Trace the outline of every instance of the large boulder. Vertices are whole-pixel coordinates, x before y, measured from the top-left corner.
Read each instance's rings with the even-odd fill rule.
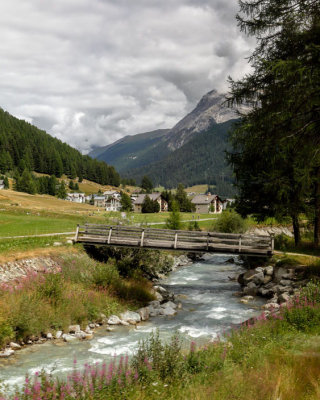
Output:
[[[178,308],[177,307],[177,305],[171,301],[169,301],[167,302],[162,304],[161,306],[162,308],[166,308],[170,307],[174,309]]]
[[[278,299],[279,303],[281,304],[289,302],[291,299],[291,298],[289,294],[290,293],[285,292],[281,294],[280,295]]]
[[[65,342],[70,342],[78,339],[75,335],[65,334],[64,335],[63,333],[62,338]]]
[[[120,318],[124,321],[128,322],[133,325],[141,321],[141,317],[139,313],[131,311],[127,311],[121,314],[120,313]]]
[[[21,349],[21,345],[18,345],[20,344],[14,342],[10,342],[10,343],[9,345],[12,350],[17,350]]]
[[[274,275],[273,274],[274,269],[272,265],[265,267],[265,271],[264,271],[266,275],[270,276]]]
[[[255,296],[257,293],[258,289],[257,285],[253,282],[249,282],[245,288],[244,286],[243,292],[244,294],[249,295]]]
[[[0,352],[0,358],[7,358],[13,355],[16,352],[13,350],[8,348]]]
[[[72,334],[73,334],[77,333],[81,331],[80,325],[70,325],[68,329],[68,332]]]
[[[250,270],[246,272],[243,275],[242,279],[244,283],[244,285],[248,285],[248,283],[253,282],[257,285],[259,285],[263,284],[264,276],[263,272],[262,271]],[[238,279],[239,281],[239,278]]]
[[[115,315],[111,315],[108,320],[107,323],[110,325],[120,325],[121,323],[121,321],[119,317]]]
[[[161,308],[160,313],[160,315],[168,316],[172,316],[175,315],[176,311],[175,309],[174,311],[174,309],[170,307],[165,307],[167,308]]]
[[[149,316],[150,312],[149,307],[143,307],[138,310],[139,315],[140,315],[142,321],[145,321],[149,319]]]

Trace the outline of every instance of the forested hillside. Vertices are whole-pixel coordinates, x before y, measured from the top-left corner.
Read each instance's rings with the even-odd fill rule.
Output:
[[[0,108],[0,172],[4,173],[17,167],[21,172],[26,168],[40,173],[44,173],[58,177],[65,174],[72,178],[78,177],[87,179],[104,185],[107,184],[118,186],[120,183],[120,177],[113,167],[106,164],[105,162],[96,160],[88,156],[83,156],[80,152],[73,148],[23,120],[19,120]]]
[[[140,181],[141,177],[146,174],[149,176],[155,185],[161,185],[170,188],[176,187],[180,183],[189,186],[204,183],[216,186],[216,192],[222,196],[233,196],[235,192],[232,183],[233,182],[231,169],[227,166],[225,158],[225,151],[227,148],[227,140],[228,132],[235,120],[231,120],[224,123],[214,125],[207,131],[196,134],[194,138],[177,150],[171,153],[161,161],[148,165],[147,170],[143,167],[127,172],[126,176]]]

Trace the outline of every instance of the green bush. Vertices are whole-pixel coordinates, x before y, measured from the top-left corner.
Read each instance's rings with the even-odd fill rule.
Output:
[[[275,248],[278,250],[285,251],[290,248],[292,244],[292,240],[287,236],[284,234],[280,234],[275,237],[275,242],[274,240],[275,246]]]
[[[244,233],[247,229],[247,221],[240,216],[239,214],[232,210],[233,211],[225,211],[221,214],[218,217],[214,223],[212,228],[211,230],[213,231],[225,233]]]

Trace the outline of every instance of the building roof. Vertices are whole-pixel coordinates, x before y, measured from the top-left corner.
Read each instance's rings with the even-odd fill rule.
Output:
[[[104,202],[105,198],[104,196],[103,196],[94,196],[94,200],[103,200]]]
[[[107,196],[111,195],[120,194],[118,191],[114,190],[108,190],[104,192],[103,195]]]
[[[149,196],[150,199],[154,201],[155,200],[157,200],[160,196],[161,198],[161,193],[153,193],[149,194],[140,194],[134,202],[135,205],[139,205],[143,203],[145,199],[146,196]]]
[[[190,201],[194,204],[200,204],[204,205],[209,204],[218,196],[214,195],[197,195]]]

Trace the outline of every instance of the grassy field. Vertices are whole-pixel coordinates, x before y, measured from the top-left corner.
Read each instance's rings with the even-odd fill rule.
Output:
[[[26,238],[4,239],[8,237],[24,236],[71,232],[75,232],[77,224],[91,223],[112,224],[117,224],[120,222],[124,224],[150,226],[157,228],[163,228],[169,213],[146,214],[130,213],[126,213],[126,217],[123,219],[120,212],[105,212],[91,205],[73,203],[55,198],[47,195],[32,195],[11,190],[4,190],[0,192],[0,255],[10,257],[19,254],[24,251],[31,251],[38,248],[49,249],[55,241],[65,243],[65,237],[58,238],[56,237]],[[181,217],[182,221],[203,219],[209,218],[213,218],[213,214],[201,214],[181,213]],[[213,221],[200,221],[199,225],[204,229],[211,225]],[[151,224],[156,222],[156,226]]]

